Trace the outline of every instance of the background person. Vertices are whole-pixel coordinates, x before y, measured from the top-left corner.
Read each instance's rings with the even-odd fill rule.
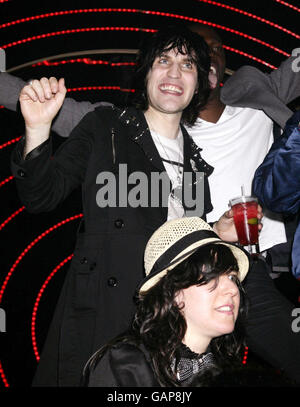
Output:
[[[262,203],[268,208],[276,212],[290,214],[294,215],[299,213],[300,203],[300,179],[299,175],[300,165],[300,129],[299,125],[300,121],[300,111],[297,111],[287,122],[282,138],[274,144],[262,163],[256,171],[253,182],[253,191]],[[300,226],[298,225],[294,238],[292,254],[292,271],[294,276],[300,280]]]

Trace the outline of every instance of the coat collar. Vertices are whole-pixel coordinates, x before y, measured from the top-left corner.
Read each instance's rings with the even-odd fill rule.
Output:
[[[165,171],[163,163],[153,140],[143,112],[134,108],[127,108],[123,110],[120,110],[119,119],[126,126],[128,131],[129,137],[141,147],[145,154],[154,166],[161,171]]]
[[[155,167],[161,171],[165,171],[164,165],[153,140],[143,112],[131,107],[119,110],[119,120],[124,124],[125,124],[128,130],[130,138],[140,146],[146,155]],[[203,150],[195,144],[183,125],[181,123],[181,127],[184,143],[184,172],[188,172],[193,171],[193,172],[200,171],[204,172],[207,177],[213,172],[213,167],[206,163],[202,158],[200,152]]]
[[[144,115],[142,112],[134,108],[126,108],[118,111],[118,118],[122,123],[126,125],[128,132],[130,138],[140,146],[152,164],[161,172],[165,171],[164,165],[153,140]],[[184,142],[184,163],[183,184],[185,179],[185,173],[192,173],[192,180],[191,187],[193,191],[193,196],[195,196],[195,190],[197,182],[196,177],[197,172],[204,172],[204,213],[206,214],[212,210],[209,187],[207,178],[213,171],[213,167],[206,163],[201,156],[202,149],[195,144],[183,125],[181,126]],[[186,210],[184,197],[183,199],[183,205]]]

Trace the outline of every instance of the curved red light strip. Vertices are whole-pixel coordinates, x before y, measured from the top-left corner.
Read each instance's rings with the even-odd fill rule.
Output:
[[[94,27],[92,28],[88,28],[76,29],[66,30],[44,34],[17,41],[6,45],[0,46],[0,48],[6,48],[21,44],[38,39],[51,37],[59,35],[93,31],[108,31],[112,30],[123,31],[134,31],[138,32],[139,31],[150,32],[152,33],[158,30],[130,27]],[[273,67],[267,62],[257,58],[249,54],[243,52],[234,48],[222,45],[227,49],[240,54],[246,56],[251,59],[255,60],[267,66]],[[211,24],[212,26],[217,27],[217,24]],[[233,29],[229,31],[234,31]]]
[[[69,222],[79,218],[83,217],[83,214],[79,214],[74,216],[73,216],[62,221],[58,223],[44,232],[32,241],[18,257],[16,261],[14,263],[7,275],[2,285],[0,292],[0,303],[1,303],[3,296],[5,290],[9,280],[11,277],[16,268],[23,258],[28,252],[36,244],[43,238],[47,235],[61,226]]]
[[[5,387],[9,387],[9,384],[7,380],[2,366],[1,361],[0,362],[0,375]]]
[[[21,135],[20,137],[10,140],[1,145],[0,144],[0,149],[2,149],[14,143],[18,142],[21,138]]]
[[[12,176],[10,176],[0,182],[0,187],[1,187],[12,180],[14,177]]]
[[[36,338],[36,317],[38,308],[40,301],[41,298],[48,284],[52,278],[60,268],[64,266],[67,262],[71,260],[73,256],[73,254],[66,258],[55,268],[53,270],[47,278],[43,284],[38,294],[33,308],[31,324],[31,331],[32,341],[33,351],[35,355],[37,362],[39,362],[40,358],[37,345]]]
[[[280,0],[275,0],[276,2],[281,4],[294,10],[295,11],[300,12],[300,9],[295,6],[288,3],[284,1]]]
[[[245,347],[244,354],[242,362],[243,365],[244,363],[244,366],[247,362],[248,355],[249,349],[246,345]]]
[[[38,39],[42,39],[60,35],[71,34],[76,33],[96,31],[130,31],[141,32],[139,31],[146,32],[155,32],[158,30],[133,27],[86,27],[88,28],[72,29],[64,30],[60,31],[43,34],[31,37],[26,38],[21,40],[15,41],[11,43],[0,46],[0,48],[4,49],[12,47],[18,45],[33,41]]]
[[[232,52],[234,52],[246,57],[260,63],[273,69],[277,69],[275,68],[277,67],[261,59],[249,54],[234,48],[224,45],[223,44],[223,48]]]
[[[135,91],[134,89],[130,89],[122,88],[119,86],[89,86],[87,87],[69,88],[68,91],[69,92],[83,91],[96,90],[118,90],[124,92],[129,92],[134,93]]]
[[[171,13],[154,11],[134,9],[105,8],[104,8],[102,9],[87,9],[71,10],[56,12],[49,13],[25,18],[0,25],[0,29],[9,27],[9,26],[21,23],[49,17],[65,15],[70,14],[75,14],[93,12],[120,12],[137,13],[141,13],[151,15],[156,15],[166,17],[175,18],[192,22],[196,22],[213,26],[213,27],[228,31],[246,38],[253,41],[257,42],[276,51],[285,55],[288,53],[268,43],[257,38],[233,29],[217,24],[211,23],[207,21],[175,14]],[[264,22],[269,23],[277,28],[281,29],[285,32],[296,37],[296,38],[300,38],[298,34],[292,32],[276,24],[264,19],[260,20]]]
[[[10,215],[5,221],[0,224],[0,231],[14,218],[19,214],[25,209],[25,206],[23,206],[17,210]]]
[[[73,216],[62,221],[58,223],[44,232],[31,242],[19,256],[11,268],[4,281],[1,288],[0,293],[0,304],[2,301],[3,295],[9,280],[17,266],[29,250],[43,238],[47,235],[54,230],[67,223],[76,219],[83,217],[83,214],[80,214]],[[6,378],[0,360],[0,374],[5,387],[9,387],[9,383],[8,383]]]
[[[299,39],[300,37],[299,35],[275,23],[266,19],[253,14],[245,11],[225,4],[210,0],[197,0],[198,2],[202,2],[227,9],[228,10],[236,12],[257,20],[280,30]]]
[[[113,67],[128,66],[134,66],[137,64],[133,62],[122,62],[116,63],[108,61],[102,60],[94,60],[90,58],[78,58],[76,59],[64,60],[51,62],[46,60],[32,65],[32,67],[43,66],[55,66],[69,64],[79,63],[83,63],[89,65],[105,65]]]

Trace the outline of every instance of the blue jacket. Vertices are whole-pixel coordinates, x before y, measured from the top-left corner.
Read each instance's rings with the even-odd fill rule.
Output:
[[[253,194],[257,196],[263,205],[275,212],[290,214],[296,214],[300,209],[300,115],[300,111],[296,111],[287,122],[281,139],[274,143],[272,147],[262,163],[256,171],[253,182]],[[294,239],[292,253],[292,272],[296,278],[300,278],[300,224],[298,224]]]

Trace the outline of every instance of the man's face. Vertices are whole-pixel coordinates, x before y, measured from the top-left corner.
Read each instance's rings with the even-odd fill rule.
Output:
[[[221,38],[217,34],[214,30],[208,27],[203,26],[199,25],[192,25],[191,30],[201,35],[209,47],[210,50],[211,66],[209,77],[211,88],[214,89],[219,86],[224,76],[226,65],[225,55]]]
[[[197,88],[197,83],[198,79],[197,68],[195,64],[188,55],[184,55],[179,53],[174,49],[163,53],[155,59],[151,69],[147,76],[147,92],[149,104],[149,109],[153,108],[161,112],[168,113],[181,113],[189,104]]]

